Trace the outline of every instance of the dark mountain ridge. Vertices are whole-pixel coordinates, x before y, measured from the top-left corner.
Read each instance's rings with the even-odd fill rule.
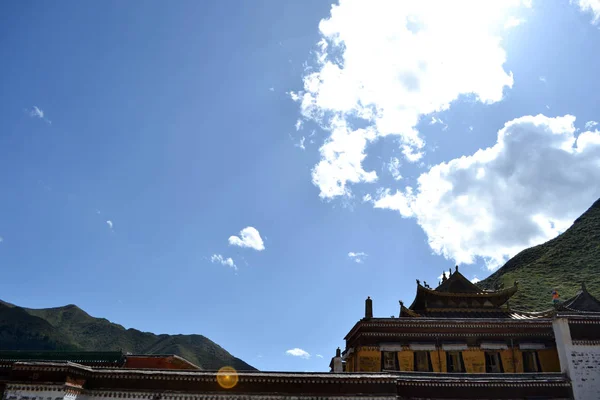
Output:
[[[231,366],[239,370],[256,370],[252,366],[233,356],[221,347],[202,335],[178,335],[156,334],[135,329],[127,329],[106,319],[93,317],[75,305],[71,304],[66,306],[41,309],[33,309],[23,308],[0,300],[0,350],[70,350],[93,351],[120,351],[136,354],[175,354],[185,358],[205,370],[216,370],[223,366]]]

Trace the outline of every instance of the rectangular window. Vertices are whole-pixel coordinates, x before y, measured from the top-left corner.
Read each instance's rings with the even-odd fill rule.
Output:
[[[504,373],[503,368],[501,360],[500,352],[485,352],[485,357],[486,373]]]
[[[462,357],[462,353],[458,351],[446,351],[447,367],[447,371],[457,373],[464,372],[464,363]]]
[[[382,369],[385,370],[398,370],[399,368],[398,369],[397,353],[395,352],[388,352],[384,351],[382,355]]]
[[[432,370],[431,358],[429,352],[425,351],[414,351],[414,367],[415,371],[426,372],[431,372]]]
[[[536,351],[522,351],[523,359],[523,366],[524,372],[542,372],[541,369],[537,353]]]

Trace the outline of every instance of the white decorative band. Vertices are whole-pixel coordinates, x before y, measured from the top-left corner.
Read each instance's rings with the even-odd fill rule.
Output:
[[[379,346],[380,350],[382,351],[395,352],[402,351],[402,345],[399,343],[381,343]]]
[[[442,344],[442,349],[445,351],[464,351],[468,349],[468,348],[467,344],[463,344],[457,343],[459,344]]]
[[[544,344],[540,343],[521,343],[520,342],[519,347],[521,350],[536,350],[545,349],[546,347]]]
[[[434,351],[437,349],[436,348],[435,344],[426,344],[412,343],[410,344],[409,345],[410,349],[414,351]]]
[[[506,343],[492,342],[482,342],[480,345],[481,350],[482,349],[495,350],[503,350],[508,349],[508,345]]]

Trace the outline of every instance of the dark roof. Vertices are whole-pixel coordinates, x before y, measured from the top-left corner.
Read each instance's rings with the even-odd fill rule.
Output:
[[[516,285],[509,288],[496,291],[484,291],[478,288],[477,292],[471,291],[459,292],[433,289],[425,287],[418,283],[417,288],[417,292],[414,300],[409,309],[419,312],[429,307],[442,307],[434,305],[439,302],[444,303],[450,300],[455,303],[459,303],[463,300],[469,302],[476,300],[485,303],[489,301],[489,307],[498,308],[504,304],[517,292],[518,288]],[[460,287],[464,287],[460,281],[461,277],[457,277],[455,282],[459,282]],[[448,288],[452,289],[453,287],[450,283]],[[452,278],[451,278],[444,283],[448,283]],[[457,271],[453,276],[458,275]]]
[[[483,290],[471,282],[463,275],[457,270],[449,276],[449,278],[444,280],[435,290],[439,292],[462,293],[478,293],[483,292]]]
[[[0,352],[0,361],[67,361],[85,364],[110,364],[121,365],[124,361],[126,356],[121,352],[89,352],[83,351],[79,352],[71,351],[16,351],[4,350]]]
[[[581,290],[574,296],[566,300],[558,305],[557,309],[561,311],[568,311],[584,313],[596,312],[600,313],[600,301],[590,294],[587,290],[585,284],[582,284]]]
[[[445,310],[433,311],[429,310],[419,315],[428,318],[448,318],[452,319],[457,318],[476,318],[483,319],[487,318],[504,319],[510,319],[521,320],[528,319],[547,318],[548,315],[540,313],[534,313],[506,310],[493,310],[489,311],[483,310],[475,310],[471,311],[459,310]]]

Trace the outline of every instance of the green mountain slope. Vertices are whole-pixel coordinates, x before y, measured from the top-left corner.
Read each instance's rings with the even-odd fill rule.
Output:
[[[588,290],[593,295],[600,298],[600,200],[597,200],[584,214],[577,219],[569,229],[555,238],[543,244],[524,250],[511,259],[501,268],[486,279],[477,284],[482,287],[488,289],[493,289],[503,285],[507,287],[511,286],[515,280],[519,282],[519,289],[517,293],[510,301],[510,306],[515,309],[538,311],[552,307],[551,294],[552,289],[557,289],[563,300],[573,296],[581,286],[581,282],[585,282]]]
[[[233,356],[218,345],[202,335],[158,335],[133,329],[126,329],[105,319],[92,317],[75,305],[42,309],[25,309],[0,300],[0,350],[74,350],[97,351],[120,351],[138,354],[177,354],[206,370],[214,370],[226,365],[241,370],[256,370],[252,366]]]

